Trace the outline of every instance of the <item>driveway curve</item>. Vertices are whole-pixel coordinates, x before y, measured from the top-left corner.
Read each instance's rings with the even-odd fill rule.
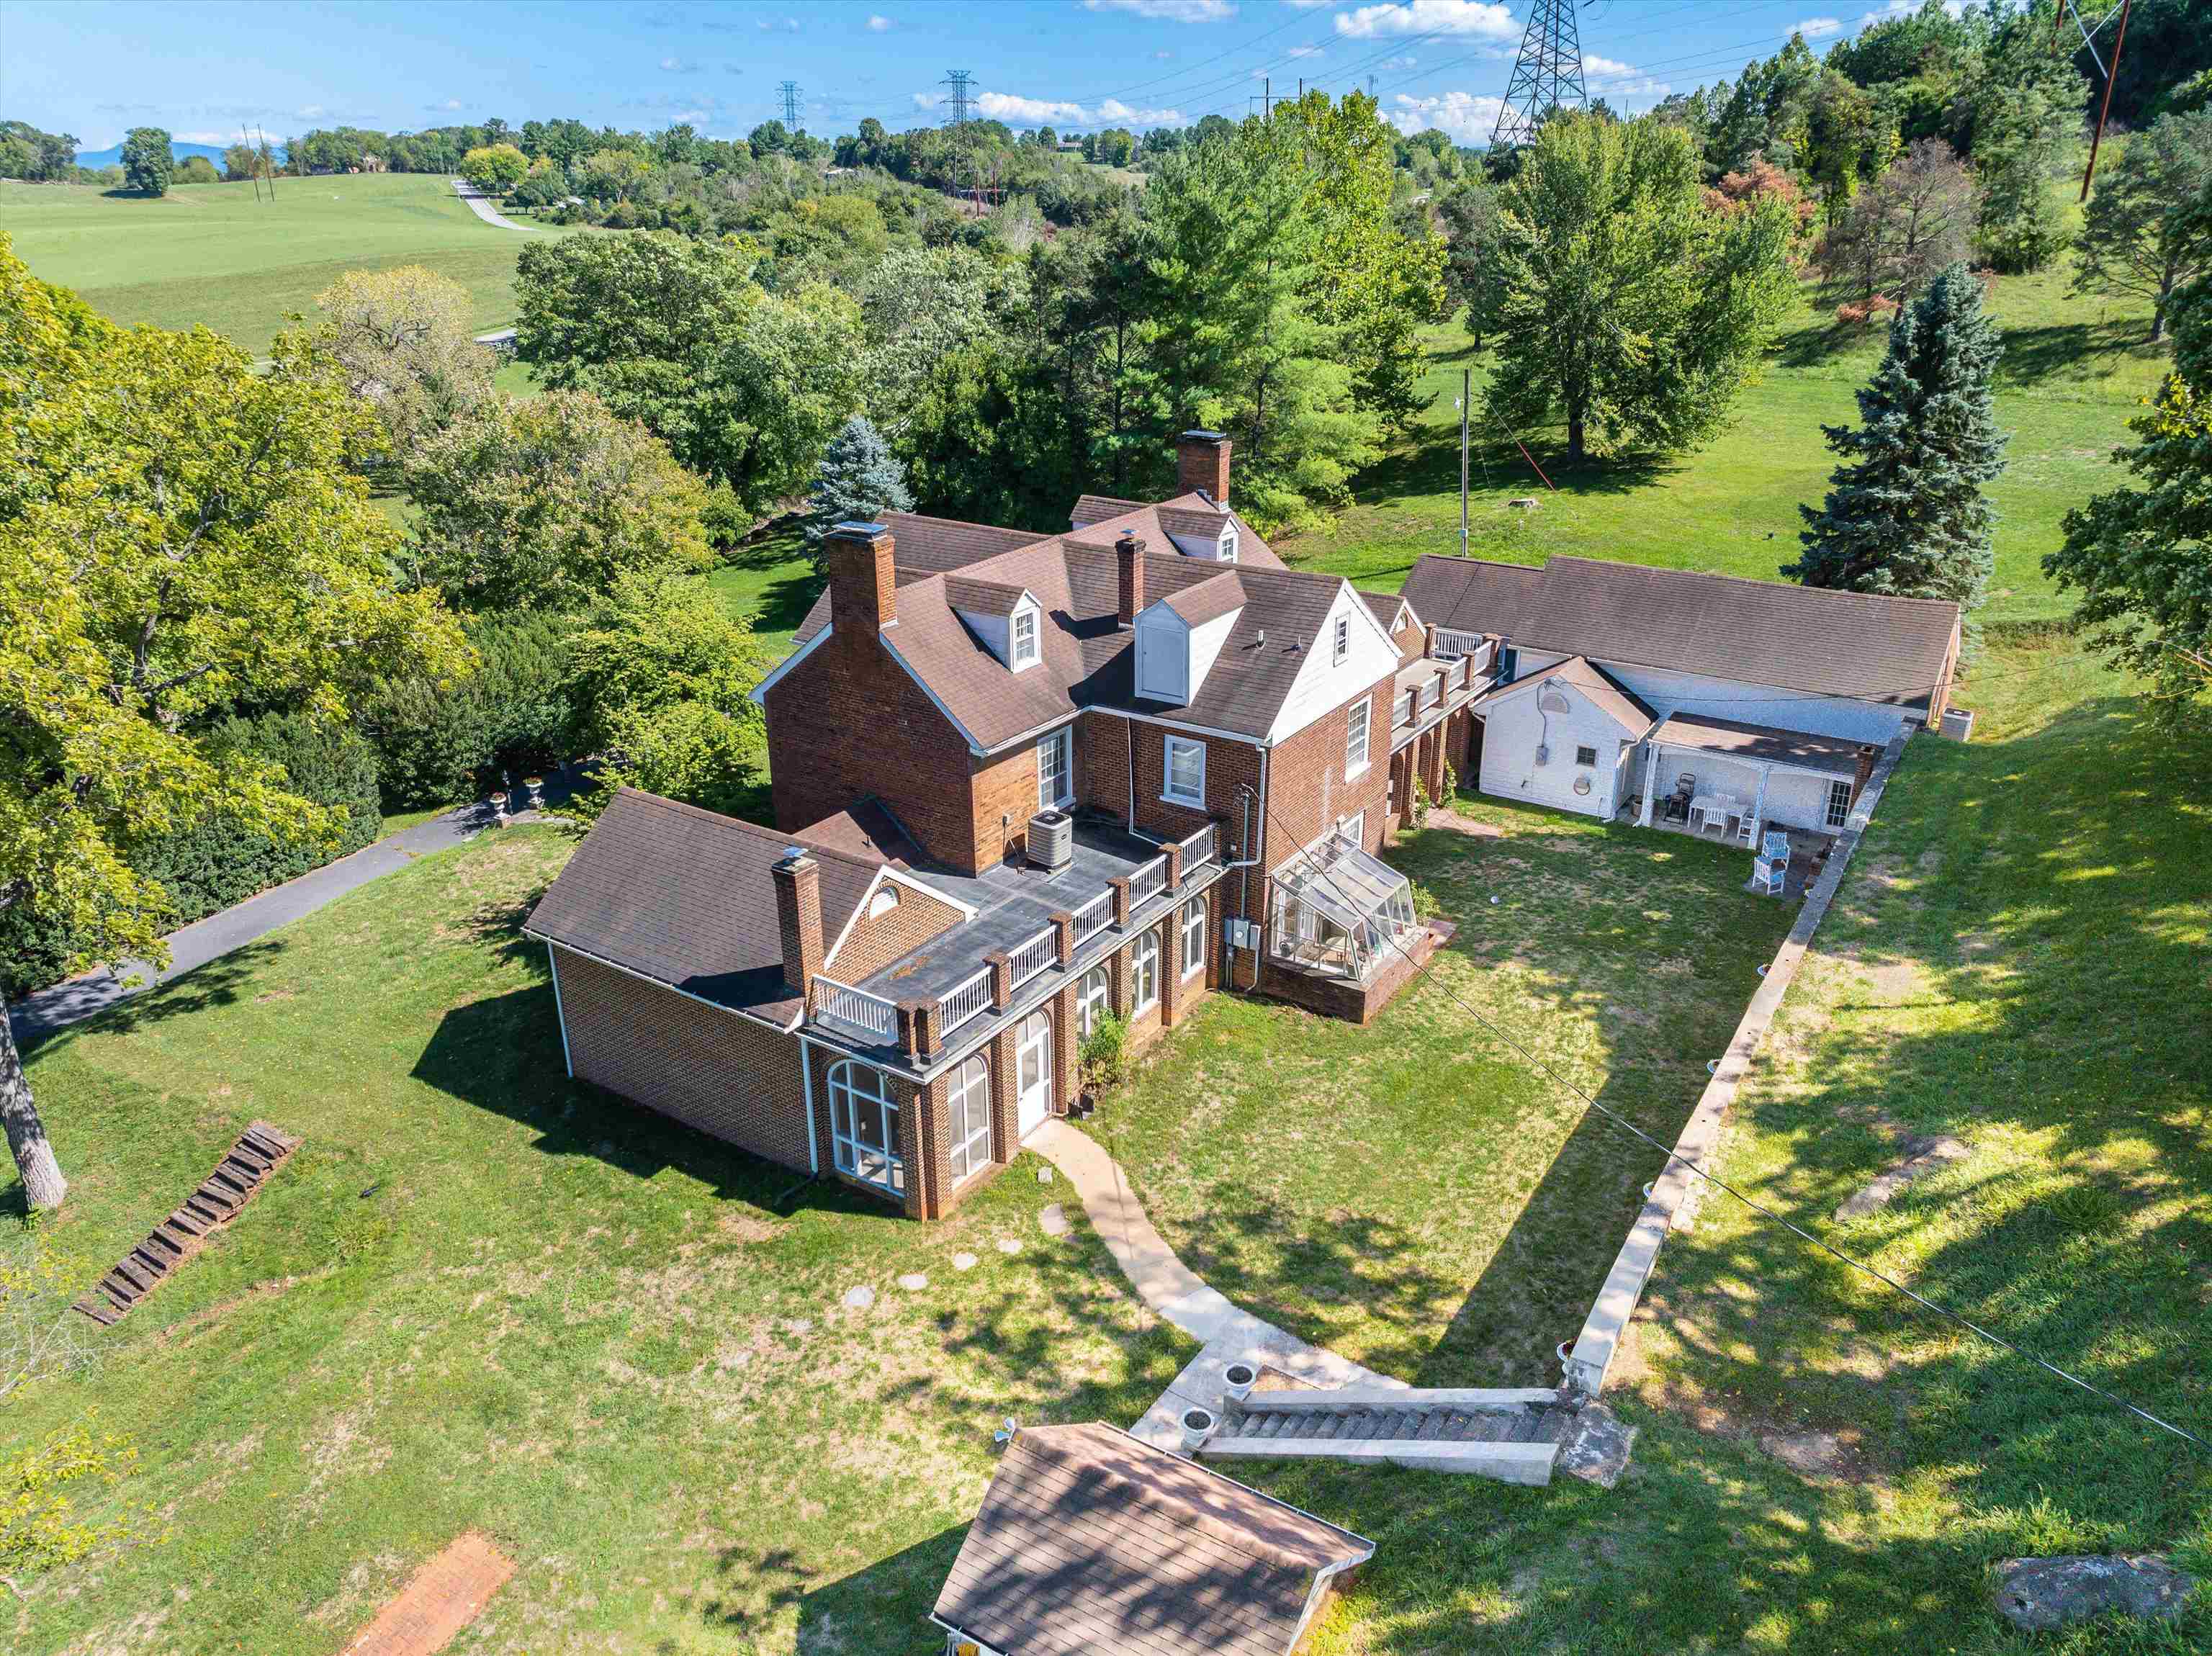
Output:
[[[465,202],[479,219],[489,224],[511,230],[525,231],[527,227],[506,217],[493,207],[480,190],[465,179],[455,178],[451,180],[457,196]]]

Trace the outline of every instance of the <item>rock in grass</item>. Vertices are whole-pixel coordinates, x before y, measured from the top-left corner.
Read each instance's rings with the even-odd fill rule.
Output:
[[[1018,1238],[1000,1238],[996,1244],[997,1250],[1003,1254],[1011,1255],[1018,1253],[1022,1245]]]
[[[1613,1488],[1628,1465],[1638,1429],[1623,1423],[1608,1406],[1595,1403],[1586,1405],[1576,1417],[1574,1429],[1562,1447],[1558,1465],[1568,1474],[1607,1489]]]
[[[1055,1237],[1066,1236],[1071,1227],[1060,1204],[1051,1204],[1041,1210],[1038,1216],[1040,1226],[1047,1235]]]
[[[897,1279],[899,1287],[908,1292],[920,1291],[927,1289],[929,1278],[924,1274],[915,1271],[901,1275]]]
[[[952,1265],[957,1271],[965,1271],[974,1268],[978,1262],[976,1257],[973,1253],[963,1251],[955,1253],[952,1257]]]
[[[1996,1600],[1999,1611],[2015,1626],[2030,1632],[2050,1631],[2114,1611],[2145,1619],[2169,1619],[2179,1617],[2196,1585],[2192,1578],[2173,1568],[2162,1556],[2142,1554],[2111,1556],[2064,1556],[2006,1560],[1999,1564]]]
[[[866,1309],[872,1306],[875,1299],[875,1291],[871,1286],[860,1285],[848,1289],[842,1297],[842,1302],[848,1307],[856,1309]]]

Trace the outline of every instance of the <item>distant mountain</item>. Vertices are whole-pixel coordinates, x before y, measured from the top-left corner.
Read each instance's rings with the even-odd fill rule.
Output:
[[[204,156],[220,168],[224,153],[223,146],[172,141],[173,159],[180,163],[191,155]],[[76,157],[77,165],[88,168],[97,168],[120,164],[122,144],[118,143],[102,150],[80,152]],[[280,143],[272,145],[276,163],[281,166],[285,162],[285,148]]]

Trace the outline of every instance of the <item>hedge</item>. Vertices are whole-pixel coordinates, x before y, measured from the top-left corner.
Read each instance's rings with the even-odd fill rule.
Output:
[[[548,613],[471,619],[467,630],[482,663],[477,674],[452,686],[417,680],[393,686],[367,710],[363,721],[380,754],[382,797],[391,810],[441,804],[482,797],[510,779],[556,768],[564,755],[570,701],[562,688],[574,620]]]

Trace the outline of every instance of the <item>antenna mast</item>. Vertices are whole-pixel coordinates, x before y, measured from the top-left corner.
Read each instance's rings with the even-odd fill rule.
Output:
[[[1557,108],[1587,104],[1573,0],[1532,0],[1528,21],[1493,133],[1492,143],[1521,145],[1533,142],[1538,124]]]

